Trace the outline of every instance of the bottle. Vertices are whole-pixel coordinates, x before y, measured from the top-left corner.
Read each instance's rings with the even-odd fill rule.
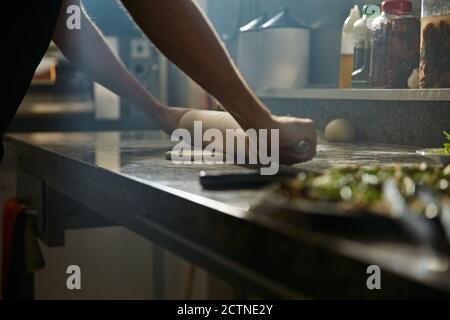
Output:
[[[420,58],[420,88],[450,88],[450,0],[422,0],[422,24]]]
[[[412,73],[419,65],[420,33],[420,20],[412,14],[413,5],[411,1],[407,0],[385,0],[382,4],[382,14],[373,21],[371,33],[371,62],[369,80],[371,88],[384,88],[395,89],[408,88],[408,80]]]
[[[346,89],[351,88],[351,82],[353,67],[354,44],[353,39],[353,26],[356,21],[361,18],[358,6],[356,4],[350,11],[349,15],[345,21],[342,31],[341,46],[340,76],[339,87],[342,89]]]
[[[370,30],[368,26],[371,25],[368,18],[380,13],[379,7],[375,5],[365,5],[363,8],[363,17],[355,22],[353,28],[354,50],[354,59],[352,79],[352,88],[367,88],[370,69]]]

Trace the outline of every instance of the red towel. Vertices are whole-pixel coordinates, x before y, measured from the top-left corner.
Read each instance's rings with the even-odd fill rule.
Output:
[[[2,295],[4,299],[7,295],[6,291],[8,279],[8,274],[10,270],[11,263],[11,259],[12,247],[14,236],[14,231],[18,217],[25,208],[21,204],[14,200],[8,200],[4,205],[3,230],[2,266]]]
[[[4,206],[3,229],[2,284],[2,296],[4,300],[33,299],[34,283],[34,272],[44,267],[45,263],[40,250],[35,232],[35,217],[27,213],[27,208],[15,200],[8,200]]]

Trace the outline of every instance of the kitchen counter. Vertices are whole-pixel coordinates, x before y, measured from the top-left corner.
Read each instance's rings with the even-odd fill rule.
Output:
[[[429,254],[410,244],[380,241],[365,241],[340,237],[316,231],[296,228],[262,218],[250,209],[264,197],[264,190],[209,191],[203,190],[198,179],[200,170],[216,171],[239,170],[238,166],[175,165],[163,156],[173,145],[165,134],[158,132],[105,132],[101,133],[52,133],[10,134],[5,139],[6,147],[17,155],[19,195],[37,210],[41,237],[49,246],[64,245],[64,229],[102,226],[108,224],[123,226],[235,284],[265,297],[290,298],[308,297],[327,298],[425,298],[450,296],[450,274],[448,261]],[[416,155],[414,149],[387,145],[358,145],[320,144],[316,159],[299,167],[318,170],[338,165],[365,164],[419,163],[425,160]],[[382,271],[382,290],[367,290],[367,268],[371,265],[379,265]]]

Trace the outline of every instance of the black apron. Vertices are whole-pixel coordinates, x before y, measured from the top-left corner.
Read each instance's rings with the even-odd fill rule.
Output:
[[[61,9],[62,0],[17,1],[9,1],[4,8],[1,23],[1,30],[4,58],[3,57],[2,76],[6,81],[2,86],[2,101],[0,107],[0,162],[3,155],[3,147],[1,142],[1,138],[11,122],[29,87],[35,71],[50,44],[59,13]]]

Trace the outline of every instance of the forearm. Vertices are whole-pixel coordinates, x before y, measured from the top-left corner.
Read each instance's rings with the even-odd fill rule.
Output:
[[[147,114],[158,122],[162,121],[161,117],[166,108],[151,96],[148,92],[126,68],[119,58],[115,55],[100,32],[83,11],[80,30],[68,30],[66,26],[66,21],[65,8],[68,6],[63,6],[59,21],[53,38],[56,44],[70,61],[84,70],[92,79],[133,104],[142,108]],[[78,2],[72,0],[67,2],[71,3]]]
[[[243,128],[263,126],[271,121],[271,114],[252,92],[243,80],[220,40],[205,16],[192,0],[121,0],[127,9],[141,28],[157,47],[172,61],[176,64],[195,81],[218,100],[236,119]]]

